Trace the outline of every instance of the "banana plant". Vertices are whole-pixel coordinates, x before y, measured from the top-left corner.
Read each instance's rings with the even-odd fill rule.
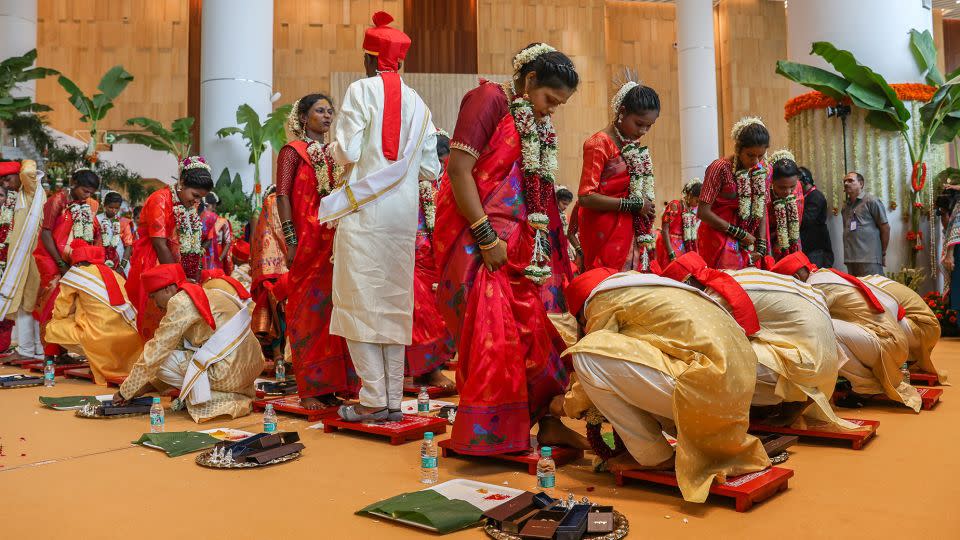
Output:
[[[811,53],[822,57],[837,73],[817,67],[783,60],[777,62],[777,73],[799,84],[820,92],[838,101],[847,101],[867,111],[865,121],[877,129],[899,133],[906,143],[912,166],[911,187],[914,204],[911,205],[911,229],[908,237],[913,243],[910,248],[911,266],[915,267],[918,252],[922,247],[922,234],[920,230],[921,212],[923,208],[920,194],[926,182],[925,155],[931,144],[944,144],[955,140],[960,134],[960,68],[944,76],[937,67],[936,47],[929,31],[911,30],[909,47],[926,82],[936,90],[931,100],[921,107],[918,125],[919,135],[915,142],[909,132],[911,114],[894,90],[880,74],[859,63],[851,52],[839,49],[827,42],[813,42]]]
[[[174,120],[168,130],[161,122],[145,117],[135,117],[127,120],[126,125],[141,127],[146,132],[127,133],[117,134],[115,142],[127,142],[146,146],[150,149],[171,154],[179,161],[190,155],[192,147],[192,129],[195,122],[194,117],[185,117]]]
[[[285,127],[286,119],[293,105],[284,105],[271,112],[262,124],[256,111],[249,104],[243,104],[238,107],[236,115],[236,122],[241,127],[235,126],[225,127],[217,131],[218,137],[223,138],[240,134],[249,150],[249,163],[254,165],[254,180],[253,209],[258,212],[261,202],[261,186],[259,165],[261,156],[267,149],[268,143],[274,150],[279,151],[287,142]]]
[[[88,97],[73,81],[62,75],[58,79],[59,83],[69,95],[69,101],[82,115],[80,120],[89,125],[90,139],[87,149],[87,156],[89,161],[96,161],[96,149],[98,134],[98,125],[114,106],[114,102],[134,77],[121,66],[117,65],[106,72],[101,79],[97,87],[101,92]]]
[[[32,112],[44,112],[52,109],[48,106],[37,103],[36,104],[30,96],[16,97],[11,96],[13,90],[18,84],[59,74],[59,72],[53,69],[40,67],[32,67],[37,57],[37,50],[34,49],[21,56],[7,58],[0,63],[0,120],[6,121],[21,113]]]

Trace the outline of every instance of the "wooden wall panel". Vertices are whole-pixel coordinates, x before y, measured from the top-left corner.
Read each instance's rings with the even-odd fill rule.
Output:
[[[771,133],[771,150],[785,147],[788,143],[786,122],[783,117],[783,105],[790,98],[788,80],[775,73],[776,60],[787,58],[786,31],[786,15],[783,3],[766,0],[723,0],[718,6],[719,31],[718,38],[721,77],[718,81],[721,94],[720,104],[722,121],[719,128],[725,156],[731,154],[734,148],[728,134],[733,123],[744,116],[761,116]]]
[[[411,37],[412,45],[407,57],[404,69],[408,73],[454,73],[477,74],[477,0],[404,0],[404,31]]]
[[[274,88],[283,95],[277,104],[291,103],[308,92],[331,92],[331,72],[357,72],[363,70],[363,57],[361,48],[364,32],[371,24],[371,15],[380,10],[388,11],[396,19],[393,26],[403,29],[403,1],[398,0],[275,0],[274,33]],[[338,103],[343,96],[335,94],[334,98]]]
[[[114,65],[123,65],[135,78],[120,97],[102,125],[100,130],[123,129],[126,119],[137,116],[146,116],[168,123],[176,118],[187,114],[189,0],[39,0],[38,5],[38,65],[58,69],[75,82],[88,94],[94,93],[101,76]],[[80,114],[68,102],[67,95],[54,78],[48,78],[37,83],[37,100],[54,108],[47,116],[52,126],[68,134],[85,127],[79,120]]]
[[[479,72],[484,73],[507,73],[512,71],[512,58],[519,49],[532,42],[543,41],[559,49],[571,57],[581,78],[580,88],[566,105],[561,107],[554,120],[559,134],[560,160],[559,181],[574,188],[578,185],[582,159],[582,143],[591,135],[605,126],[609,119],[608,104],[608,76],[606,65],[604,30],[605,22],[604,0],[555,0],[549,4],[536,0],[478,0],[478,28]]]
[[[655,167],[658,201],[665,202],[679,197],[680,191],[687,179],[680,178],[680,136],[677,51],[674,46],[676,39],[675,6],[670,4],[608,0],[606,4],[606,45],[608,92],[608,103],[619,88],[616,83],[621,79],[625,66],[636,72],[642,84],[652,87],[659,94],[661,102],[661,114],[657,122],[642,141],[649,146]],[[612,114],[609,108],[605,118],[610,118]]]
[[[952,19],[943,19],[943,42],[945,70],[948,73],[960,68],[960,20]]]

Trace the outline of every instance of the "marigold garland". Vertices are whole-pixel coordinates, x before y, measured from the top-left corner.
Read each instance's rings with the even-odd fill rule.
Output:
[[[836,106],[838,101],[818,91],[812,91],[797,96],[787,101],[785,105],[785,120],[789,120],[804,110],[821,109]],[[896,93],[897,97],[903,101],[929,101],[936,91],[936,87],[920,83],[901,83],[890,85]],[[843,104],[850,104],[849,100],[843,99]]]

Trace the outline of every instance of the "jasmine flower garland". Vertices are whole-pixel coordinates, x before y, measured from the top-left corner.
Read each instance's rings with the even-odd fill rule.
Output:
[[[72,235],[74,239],[80,239],[92,244],[94,239],[93,217],[91,207],[87,202],[81,203],[72,203],[67,206],[69,210],[73,221],[72,230]]]
[[[309,142],[307,149],[307,153],[310,159],[316,175],[318,193],[322,196],[329,194],[339,183],[343,171],[343,167],[335,162],[331,154],[330,145],[307,139],[303,139]]]
[[[421,180],[419,183],[419,189],[420,207],[424,214],[425,225],[427,232],[433,232],[435,223],[435,203],[436,191],[432,181],[428,180]]]
[[[653,202],[655,198],[655,182],[653,171],[652,159],[646,146],[641,146],[638,141],[627,142],[621,133],[614,127],[615,131],[622,144],[621,154],[625,162],[629,178],[629,190],[628,197],[633,200],[640,200]],[[652,233],[653,219],[643,215],[635,214],[633,220],[634,236],[641,249],[641,270],[645,271],[649,270],[650,250],[655,249],[655,237]]]
[[[195,209],[187,209],[179,200],[179,198],[171,187],[174,204],[173,208],[179,241],[179,248],[181,255],[197,255],[203,253],[201,235],[202,237],[202,226],[200,218]]]

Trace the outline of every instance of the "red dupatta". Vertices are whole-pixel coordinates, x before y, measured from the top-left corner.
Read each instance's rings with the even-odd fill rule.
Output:
[[[175,261],[180,261],[180,245],[173,208],[174,204],[173,195],[170,189],[161,188],[150,195],[145,202],[140,216],[139,235],[133,244],[128,277],[125,287],[130,301],[137,310],[137,321],[138,329],[144,341],[150,340],[163,315],[150,300],[142,285],[141,278],[142,273],[157,266],[159,262],[151,238],[164,238]]]

